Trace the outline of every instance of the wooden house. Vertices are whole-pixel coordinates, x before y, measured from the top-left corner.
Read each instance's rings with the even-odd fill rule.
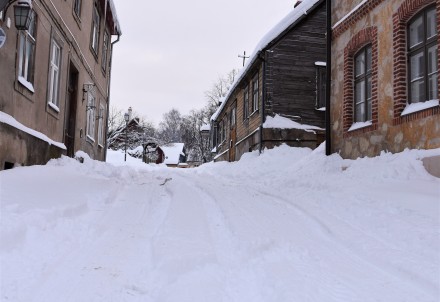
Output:
[[[184,145],[184,143],[173,143],[167,145],[158,147],[159,151],[158,150],[158,154],[162,154],[158,159],[156,163],[161,164],[159,163],[163,163],[165,164],[169,167],[186,167],[186,153]]]
[[[289,145],[314,148],[322,142],[325,124],[324,119],[326,55],[326,11],[325,0],[304,0],[297,7],[269,32],[265,35],[232,86],[227,96],[211,119],[211,139],[215,160],[237,161],[246,152],[268,148],[284,143]],[[266,123],[268,117],[290,119],[293,126],[281,128],[270,126]]]
[[[332,41],[331,45],[332,61],[331,67],[330,122],[328,126],[331,133],[331,152],[335,152],[346,158],[353,158],[378,155],[383,151],[400,152],[407,148],[414,149],[440,148],[440,126],[439,79],[438,75],[439,65],[438,48],[440,37],[440,2],[435,0],[348,0],[346,1],[332,1],[331,13],[332,17]]]
[[[107,147],[106,142],[107,119],[110,99],[111,60],[114,45],[119,39],[121,32],[113,0],[92,0],[88,1],[74,0],[38,0],[15,2],[11,0],[2,0],[0,6],[0,170],[11,168],[17,165],[45,164],[49,159],[65,155],[73,157],[76,151],[82,150],[92,158],[98,160],[105,160]],[[14,25],[14,5],[27,3],[32,6],[30,25],[27,30],[17,29]]]

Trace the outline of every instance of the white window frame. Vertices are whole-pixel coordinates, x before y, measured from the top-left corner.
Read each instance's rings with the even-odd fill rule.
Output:
[[[104,123],[105,107],[103,103],[101,103],[100,106],[99,110],[99,114],[97,118],[99,119],[98,124],[98,145],[101,145],[99,146],[104,147],[104,135],[105,137],[104,130],[105,130]]]
[[[61,59],[61,48],[57,42],[52,38],[51,55],[49,70],[49,82],[48,101],[49,105],[54,109],[59,112],[60,111],[59,90],[60,69]],[[57,54],[58,51],[58,56]]]
[[[34,93],[33,81],[34,82],[35,51],[36,45],[35,31],[36,29],[36,17],[34,12],[32,18],[31,25],[29,29],[25,31],[19,31],[18,52],[18,81],[29,90]]]
[[[95,95],[94,97],[93,93],[88,93],[87,114],[87,123],[86,128],[87,138],[94,142],[95,128],[95,120],[96,102]]]
[[[100,26],[100,20],[101,18],[98,10],[96,2],[93,7],[92,18],[92,24],[91,41],[91,45],[90,43],[91,48],[96,56],[98,55],[99,46]]]
[[[103,72],[105,73],[107,69],[108,61],[108,52],[110,36],[108,32],[106,31],[104,31],[103,43],[102,50],[101,64]]]

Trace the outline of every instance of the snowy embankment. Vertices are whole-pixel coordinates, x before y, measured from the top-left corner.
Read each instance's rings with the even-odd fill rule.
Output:
[[[28,302],[129,301],[149,302],[168,301],[250,301],[254,302],[295,301],[396,301],[439,302],[440,293],[440,180],[428,174],[424,169],[420,157],[440,154],[440,149],[428,151],[406,151],[400,154],[385,154],[374,159],[342,160],[337,154],[326,158],[319,149],[314,151],[283,146],[263,153],[260,157],[255,153],[246,154],[240,162],[208,164],[196,169],[171,169],[161,166],[148,166],[130,158],[127,165],[123,164],[123,153],[110,153],[109,157],[116,165],[88,160],[83,164],[68,158],[54,160],[45,166],[24,167],[0,172],[0,258],[1,276],[0,301]]]

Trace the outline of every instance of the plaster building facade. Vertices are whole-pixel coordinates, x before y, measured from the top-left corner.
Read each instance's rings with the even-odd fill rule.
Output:
[[[96,0],[92,1],[72,0],[32,0],[33,16],[29,30],[17,30],[14,26],[14,11],[11,6],[8,10],[1,13],[0,26],[6,34],[6,41],[0,51],[0,170],[18,165],[44,164],[51,158],[67,155],[72,157],[79,150],[85,151],[92,159],[105,160],[106,148],[107,115],[110,100],[111,64],[113,46],[119,39],[121,31],[112,0]]]
[[[345,158],[353,158],[379,155],[381,151],[400,152],[407,148],[414,149],[440,148],[440,110],[438,97],[439,93],[439,62],[438,52],[439,38],[440,0],[349,0],[347,1],[332,1],[332,40],[331,93],[330,97],[331,109],[331,120],[330,124],[332,152],[338,152]]]

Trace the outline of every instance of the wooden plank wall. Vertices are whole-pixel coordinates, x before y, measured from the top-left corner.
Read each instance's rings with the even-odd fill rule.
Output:
[[[279,41],[266,52],[266,114],[271,115],[278,114],[286,116],[299,116],[302,118],[295,120],[301,123],[325,127],[325,119],[324,112],[315,110],[316,96],[316,69],[315,62],[319,61],[326,62],[326,17],[325,2],[321,5],[292,29]]]

